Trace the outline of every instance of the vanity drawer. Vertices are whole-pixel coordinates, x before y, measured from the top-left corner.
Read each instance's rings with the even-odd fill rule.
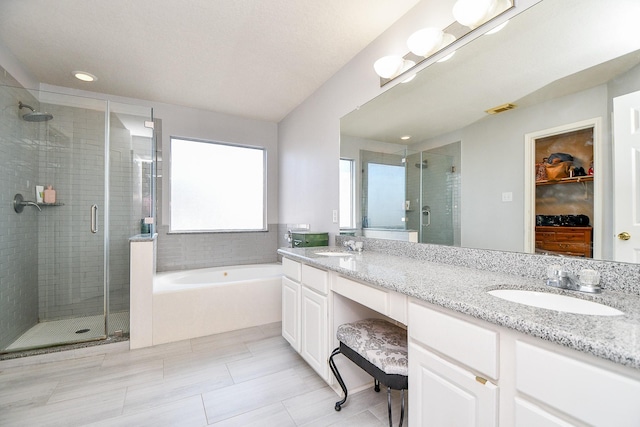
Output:
[[[299,282],[301,279],[301,263],[292,260],[288,258],[282,258],[282,266],[283,274],[288,277],[294,280]]]
[[[315,290],[324,295],[328,295],[328,272],[320,269],[303,264],[301,272],[301,282],[306,286]]]
[[[640,426],[640,407],[637,400],[640,395],[640,381],[567,356],[559,354],[525,342],[516,341],[516,387],[518,391],[534,398],[545,404],[591,425],[598,426]]]
[[[498,358],[499,336],[497,332],[432,309],[416,301],[409,301],[408,331],[410,338],[419,342],[423,345],[453,359],[494,380],[498,380]]]
[[[406,324],[406,296],[396,292],[358,282],[339,276],[335,280],[332,288],[333,292],[337,293],[404,324]]]

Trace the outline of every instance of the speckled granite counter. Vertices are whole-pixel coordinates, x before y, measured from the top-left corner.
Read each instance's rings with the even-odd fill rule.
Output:
[[[316,255],[320,251],[342,251],[337,248],[280,248],[278,253],[289,258],[314,266],[336,272],[347,277],[377,285],[439,306],[543,339],[636,369],[640,369],[640,296],[606,289],[600,296],[545,287],[539,279],[436,263],[370,251],[339,257]],[[574,297],[595,301],[617,308],[626,314],[620,316],[596,316],[567,313],[533,307],[503,300],[488,294],[488,290],[501,288],[539,290],[555,293],[567,293]]]

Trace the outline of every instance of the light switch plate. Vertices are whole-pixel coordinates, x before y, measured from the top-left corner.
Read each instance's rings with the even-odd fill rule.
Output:
[[[502,195],[502,201],[505,202],[512,202],[513,200],[513,193],[511,192],[503,192]]]
[[[338,210],[333,210],[332,213],[332,217],[333,223],[338,223]]]

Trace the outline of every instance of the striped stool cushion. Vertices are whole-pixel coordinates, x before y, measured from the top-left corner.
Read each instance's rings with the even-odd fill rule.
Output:
[[[359,321],[340,325],[337,330],[337,339],[367,360],[386,374],[391,374],[408,376],[407,342],[406,331],[400,327],[381,319],[366,319]]]

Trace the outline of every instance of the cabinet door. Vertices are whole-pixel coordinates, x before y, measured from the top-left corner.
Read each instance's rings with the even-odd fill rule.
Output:
[[[409,342],[409,400],[411,407],[409,418],[409,425],[416,426],[450,426],[463,427],[467,426],[486,427],[497,425],[497,405],[498,389],[493,383],[480,379],[470,372],[439,357],[414,342]]]
[[[301,355],[314,370],[326,381],[328,380],[328,364],[327,360],[329,355],[327,334],[328,316],[328,298],[317,293],[304,286],[302,287],[301,310]]]
[[[519,398],[515,398],[515,427],[572,427],[573,425],[549,413],[543,409],[531,403]]]
[[[630,376],[620,374],[583,361],[566,352],[564,354],[522,341],[516,341],[516,384],[517,391],[589,425],[605,427],[613,426],[620,427],[640,427],[640,407],[638,403],[640,396],[640,381]]]
[[[282,335],[291,345],[297,352],[300,352],[300,299],[301,285],[283,276],[282,281]]]

